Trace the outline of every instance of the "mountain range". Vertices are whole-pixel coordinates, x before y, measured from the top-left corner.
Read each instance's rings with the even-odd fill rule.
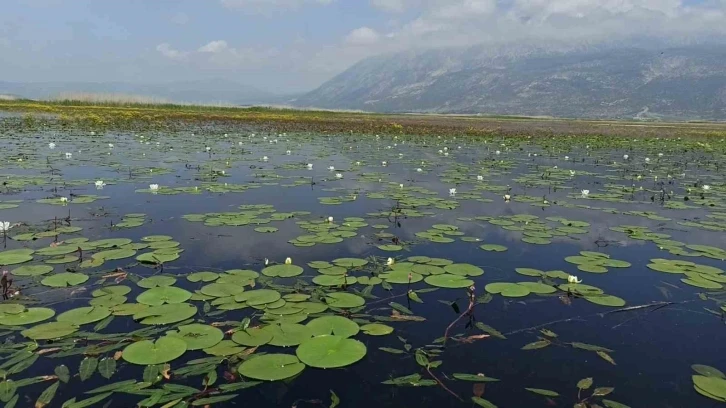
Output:
[[[656,119],[688,120],[693,119],[726,120],[726,45],[693,45],[673,47],[591,47],[560,50],[522,49],[493,49],[482,46],[415,51],[373,57],[363,60],[310,92],[292,101],[295,106],[337,109],[354,109],[378,112],[432,112],[437,113],[523,115],[586,118]]]

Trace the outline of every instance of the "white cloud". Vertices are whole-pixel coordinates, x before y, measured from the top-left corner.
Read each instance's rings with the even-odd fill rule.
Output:
[[[217,41],[212,41],[201,47],[196,51],[204,53],[219,53],[224,51],[228,49],[228,45],[226,41],[222,40],[215,40]]]
[[[156,46],[156,50],[160,53],[166,58],[178,60],[179,59],[184,59],[188,53],[173,49],[168,43],[163,43]]]
[[[368,45],[376,43],[380,38],[380,34],[376,31],[368,27],[361,27],[351,31],[345,38],[346,43],[356,45]]]
[[[405,11],[406,7],[406,4],[404,0],[370,0],[372,7],[388,12],[395,12],[399,13]]]

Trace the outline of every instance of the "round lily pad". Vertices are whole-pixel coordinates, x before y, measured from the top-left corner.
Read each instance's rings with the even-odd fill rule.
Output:
[[[79,285],[85,282],[89,279],[89,276],[81,273],[65,272],[60,273],[46,277],[41,282],[43,285],[51,287],[66,287]]]
[[[82,307],[66,311],[57,316],[57,320],[60,322],[65,322],[77,325],[78,326],[102,320],[111,314],[111,311],[105,307],[97,307],[92,306],[88,307]]]
[[[221,276],[217,273],[206,271],[202,271],[204,272],[199,272],[193,273],[187,276],[187,280],[191,282],[212,282]]]
[[[409,276],[410,278],[410,283],[415,283],[419,282],[423,280],[423,276],[419,274],[414,272],[410,272],[404,269],[395,269],[387,273],[383,273],[379,275],[379,277],[389,283],[398,284],[409,284]]]
[[[255,356],[245,361],[238,367],[238,371],[242,376],[253,379],[269,381],[283,380],[298,375],[306,367],[296,356],[287,354],[266,354],[259,356]]]
[[[351,285],[356,283],[357,279],[351,276],[337,275],[318,275],[313,278],[312,281],[314,283],[321,286],[332,286]]]
[[[165,304],[158,306],[152,306],[134,313],[133,318],[143,324],[158,325],[176,323],[187,319],[195,315],[197,311],[197,307],[187,303],[181,303],[177,304]]]
[[[531,293],[542,294],[550,294],[556,292],[557,289],[553,286],[542,283],[536,282],[520,282],[517,284],[527,288]]]
[[[347,318],[340,316],[323,316],[312,320],[306,324],[314,336],[330,334],[345,337],[351,337],[357,334],[360,329],[358,324]]]
[[[325,299],[328,306],[336,308],[354,308],[362,306],[365,304],[364,298],[354,294],[343,292],[337,292],[333,293],[330,293],[326,295]]]
[[[463,263],[454,263],[456,264],[451,264],[444,267],[445,271],[450,274],[464,276],[468,276],[472,277],[481,275],[485,272],[482,269],[474,265]]]
[[[206,353],[215,356],[228,356],[232,355],[237,354],[245,350],[245,347],[242,347],[230,340],[222,340],[217,344],[211,347],[202,350]]]
[[[390,326],[378,323],[372,323],[361,326],[360,329],[364,333],[368,335],[379,336],[386,335],[392,333],[394,329]]]
[[[696,390],[703,395],[721,402],[726,402],[726,380],[721,378],[698,375],[693,375],[692,378],[693,383]]]
[[[171,276],[160,275],[144,278],[137,282],[138,286],[149,289],[157,287],[172,286],[176,282],[176,278]]]
[[[235,302],[245,302],[248,306],[264,305],[272,303],[277,301],[281,299],[281,295],[279,291],[268,289],[261,289],[257,290],[252,290],[244,292],[235,296]]]
[[[445,288],[465,288],[470,286],[474,284],[474,281],[465,277],[461,275],[445,274],[438,275],[434,275],[428,276],[423,280],[428,284],[433,286]]]
[[[236,343],[244,346],[255,347],[267,344],[271,341],[274,335],[272,332],[258,328],[249,328],[247,329],[234,332],[231,339]]]
[[[48,323],[44,323],[22,331],[21,334],[26,337],[35,340],[46,340],[62,338],[76,332],[79,328],[77,326],[67,322],[52,322]]]
[[[187,346],[187,350],[197,350],[212,347],[222,341],[224,337],[224,333],[219,329],[210,325],[200,324],[195,323],[178,327],[177,331],[171,331],[167,332],[167,336],[176,337],[184,341]]]
[[[150,340],[144,340],[133,343],[127,346],[123,351],[122,355],[124,360],[130,363],[140,365],[154,365],[169,362],[183,355],[187,350],[187,343],[183,340],[179,338],[171,336],[162,336],[154,342]]]
[[[358,258],[339,258],[332,261],[336,265],[348,268],[353,268],[365,266],[368,262],[367,260]]]
[[[492,244],[485,244],[480,246],[480,249],[487,251],[494,252],[502,252],[507,251],[507,247],[502,245]]]
[[[593,296],[585,296],[585,299],[593,303],[604,306],[618,307],[622,307],[626,304],[625,300],[615,296],[609,295],[595,295]]]
[[[216,282],[203,286],[200,290],[200,292],[206,295],[216,297],[221,297],[234,296],[240,294],[244,292],[244,287],[240,285],[228,283],[222,283]]]
[[[301,361],[309,366],[319,368],[334,368],[348,366],[360,360],[366,355],[367,351],[366,346],[360,341],[340,336],[330,335],[323,335],[314,337],[305,341],[297,348],[296,354]]]
[[[146,236],[142,238],[141,237],[141,241],[147,242],[151,242],[166,241],[170,240],[173,238],[171,236],[163,235],[154,235],[150,236]]]
[[[18,305],[9,310],[16,313],[7,313],[8,308],[0,314],[0,325],[11,326],[21,326],[40,322],[49,319],[55,315],[55,311],[49,308],[38,307],[25,309],[22,305]],[[17,306],[23,307],[17,312]]]
[[[273,324],[263,327],[264,330],[273,336],[269,343],[270,345],[286,347],[296,346],[308,338],[312,337],[312,330],[305,326],[299,324],[284,323],[280,324]]]
[[[284,278],[297,276],[302,274],[304,270],[302,267],[295,265],[289,264],[283,264],[279,265],[275,265],[264,268],[261,272],[263,275],[271,277],[280,277]]]
[[[36,276],[43,275],[49,273],[55,269],[51,266],[45,265],[25,265],[12,270],[12,274],[16,276]]]
[[[96,297],[112,295],[117,296],[122,296],[127,294],[131,291],[130,287],[122,285],[116,286],[110,286],[104,287],[97,289],[92,292],[92,296]]]
[[[191,298],[192,293],[183,289],[171,286],[160,286],[149,289],[137,296],[136,301],[139,303],[155,306],[161,305],[165,303],[181,303]]]

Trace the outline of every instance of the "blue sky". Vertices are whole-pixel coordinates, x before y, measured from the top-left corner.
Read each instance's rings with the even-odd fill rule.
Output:
[[[309,90],[365,57],[409,49],[482,43],[516,48],[524,44],[593,43],[644,36],[689,39],[723,35],[726,30],[726,0],[4,0],[0,17],[0,81],[96,81],[155,82],[217,78],[224,78],[278,92]]]

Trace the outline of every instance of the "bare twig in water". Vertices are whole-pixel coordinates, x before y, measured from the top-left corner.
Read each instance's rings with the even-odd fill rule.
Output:
[[[466,310],[453,321],[446,329],[444,334],[443,345],[445,346],[448,338],[450,329],[462,318],[467,315],[471,315],[472,312],[476,304],[475,288],[473,284],[468,289],[469,304]]]
[[[445,390],[460,401],[464,402],[463,401],[463,399],[457,394],[451,390],[444,384],[440,381],[438,377],[437,377],[433,374],[428,366],[427,365],[426,370],[431,377]]]

